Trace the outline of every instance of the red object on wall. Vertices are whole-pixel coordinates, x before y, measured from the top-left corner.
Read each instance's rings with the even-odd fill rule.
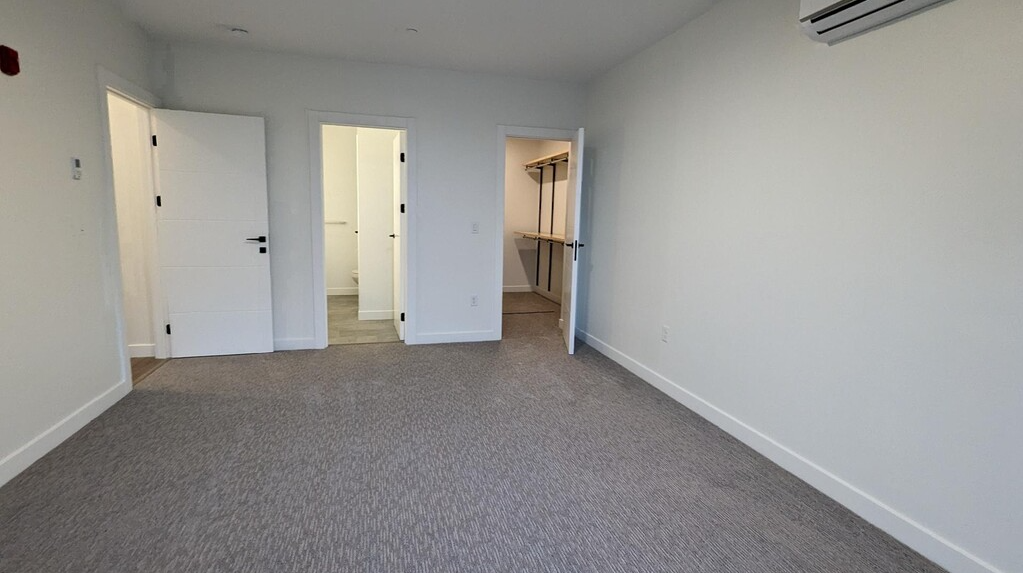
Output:
[[[17,51],[7,46],[0,46],[0,71],[5,74],[10,76],[14,76],[20,73],[19,55]]]

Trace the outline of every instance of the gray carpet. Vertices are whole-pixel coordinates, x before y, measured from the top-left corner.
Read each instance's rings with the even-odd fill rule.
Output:
[[[937,572],[941,570],[585,346],[575,358],[563,354],[554,314],[505,316],[506,339],[500,343],[412,347],[394,344],[331,347],[327,350],[171,361],[146,379],[132,394],[0,490],[0,572],[234,572],[425,571]]]

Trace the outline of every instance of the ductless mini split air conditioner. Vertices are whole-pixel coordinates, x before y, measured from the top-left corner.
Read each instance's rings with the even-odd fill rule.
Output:
[[[800,19],[804,32],[813,40],[831,44],[865,32],[911,15],[950,0],[801,0]]]

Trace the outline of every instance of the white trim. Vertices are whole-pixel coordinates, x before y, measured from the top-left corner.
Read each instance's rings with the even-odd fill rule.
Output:
[[[130,357],[133,358],[150,357],[154,357],[155,345],[153,344],[129,344],[128,348]]]
[[[327,296],[357,296],[359,293],[359,287],[336,287],[334,288],[327,288],[326,291]]]
[[[282,339],[274,339],[274,351],[312,350],[316,349],[320,349],[316,344],[316,340],[313,338],[284,338]]]
[[[533,287],[533,292],[538,295],[559,305],[561,304],[562,296],[559,294],[552,292],[545,291],[536,287]]]
[[[370,310],[364,311],[360,310],[358,313],[358,318],[360,321],[365,320],[373,321],[380,320],[393,320],[394,316],[394,310]]]
[[[498,125],[497,129],[496,152],[497,165],[496,180],[496,213],[495,228],[501,230],[497,235],[496,245],[494,290],[495,300],[500,300],[504,290],[504,239],[505,217],[505,180],[507,141],[508,137],[543,140],[572,141],[577,134],[575,130]],[[497,340],[501,339],[500,334],[503,329],[503,317],[501,305],[495,305],[493,317],[494,330],[498,335]]]
[[[55,448],[128,394],[132,389],[132,384],[125,378],[116,384],[103,392],[4,458],[0,462],[0,486],[5,484]]]
[[[418,338],[418,344],[436,344],[451,343],[497,341],[501,339],[499,332],[491,330],[479,331],[463,331],[449,332],[427,333],[421,333]]]
[[[416,331],[416,231],[416,216],[418,212],[417,189],[416,183],[418,155],[416,145],[415,119],[409,118],[308,110],[310,157],[311,238],[313,297],[314,348],[326,348],[328,344],[326,299],[323,189],[322,172],[322,148],[321,125],[340,125],[401,130],[405,131],[407,144],[406,181],[407,196],[403,199],[406,206],[406,216],[402,218],[404,229],[398,233],[406,239],[401,241],[405,264],[401,278],[404,283],[402,304],[406,315],[406,334],[404,342],[411,345],[419,343]]]
[[[949,571],[960,573],[1005,573],[874,497],[681,386],[587,332],[576,331],[579,339],[680,403],[866,520]]]
[[[513,285],[511,286],[503,286],[503,293],[526,293],[533,292],[533,285]]]

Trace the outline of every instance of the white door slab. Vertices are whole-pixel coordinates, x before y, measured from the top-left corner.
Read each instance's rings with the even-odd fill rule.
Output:
[[[576,293],[578,282],[578,263],[583,245],[578,235],[581,224],[582,173],[584,144],[584,129],[580,128],[571,143],[569,159],[568,186],[566,194],[566,214],[565,237],[566,249],[563,265],[561,311],[561,323],[569,355],[575,353],[577,300]]]
[[[395,234],[395,242],[393,254],[393,322],[400,341],[405,339],[404,323],[401,319],[401,315],[404,311],[404,299],[403,292],[404,278],[401,271],[404,267],[403,260],[405,251],[402,206],[405,202],[407,171],[405,156],[406,151],[406,131],[400,131],[394,142],[394,154],[397,159],[395,165],[393,230]]]
[[[161,206],[157,209],[160,270],[170,328],[170,356],[177,357],[273,352],[264,118],[153,109],[157,185]]]

